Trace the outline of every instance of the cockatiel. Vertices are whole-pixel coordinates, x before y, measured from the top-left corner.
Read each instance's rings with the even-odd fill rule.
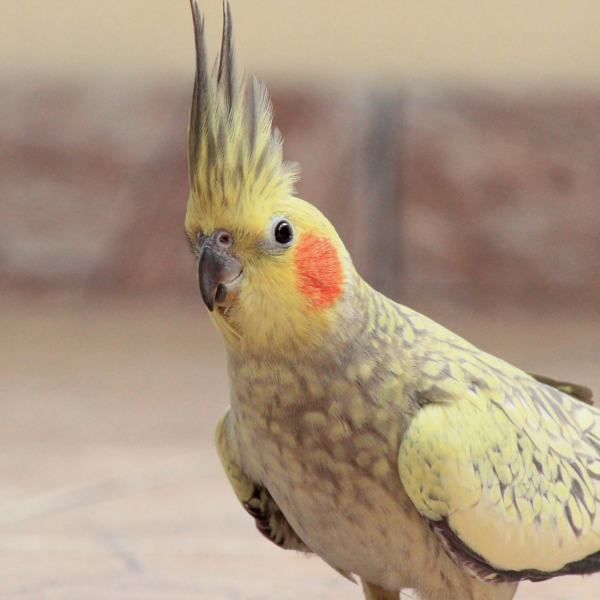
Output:
[[[478,349],[431,320],[380,295],[361,279],[335,229],[317,209],[293,195],[296,167],[282,162],[282,138],[272,127],[272,108],[264,85],[254,80],[247,101],[242,76],[234,69],[230,9],[226,4],[221,52],[211,76],[208,72],[202,16],[192,0],[198,62],[189,127],[189,168],[191,189],[184,226],[197,259],[201,295],[228,351],[231,405],[218,424],[216,435],[219,456],[236,495],[266,537],[283,548],[315,553],[346,577],[360,576],[367,600],[391,600],[408,587],[427,600],[507,600],[514,597],[519,580],[542,580],[564,574],[585,574],[600,571],[600,412],[591,406],[591,392],[582,387],[526,373]]]

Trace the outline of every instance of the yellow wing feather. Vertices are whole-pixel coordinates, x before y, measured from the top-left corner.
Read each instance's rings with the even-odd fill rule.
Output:
[[[439,344],[445,351],[435,352],[435,342],[425,353],[417,390],[428,402],[415,417],[404,437],[399,454],[400,476],[409,496],[421,513],[433,522],[445,520],[454,534],[495,569],[506,571],[537,570],[550,573],[600,550],[600,411],[540,382],[502,361],[479,351],[459,338],[452,338],[449,352],[446,340]]]

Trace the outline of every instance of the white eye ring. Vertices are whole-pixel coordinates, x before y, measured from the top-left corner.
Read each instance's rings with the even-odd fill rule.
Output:
[[[270,230],[270,236],[277,248],[287,248],[293,243],[295,236],[295,231],[289,219],[282,216],[278,216],[273,219]]]

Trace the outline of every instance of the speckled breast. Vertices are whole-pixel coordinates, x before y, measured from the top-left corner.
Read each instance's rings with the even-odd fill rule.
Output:
[[[389,577],[390,571],[399,571],[422,525],[400,482],[397,460],[402,434],[406,426],[406,414],[402,399],[402,377],[389,365],[351,361],[338,354],[334,368],[325,360],[315,360],[311,365],[267,364],[256,361],[232,363],[232,427],[239,446],[240,465],[250,478],[265,485],[295,530],[310,548],[334,566],[366,577],[371,581],[382,581]]]

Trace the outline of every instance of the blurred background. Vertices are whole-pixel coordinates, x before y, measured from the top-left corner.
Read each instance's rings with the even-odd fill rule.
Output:
[[[0,2],[0,528],[0,595],[9,598],[261,598],[360,598],[359,591],[320,562],[280,551],[259,536],[228,488],[212,446],[212,430],[228,399],[224,351],[199,298],[193,259],[185,243],[183,224],[187,195],[186,128],[195,65],[190,8],[185,0],[4,1]],[[429,315],[481,347],[528,370],[600,388],[600,4],[594,0],[378,0],[232,0],[238,63],[265,81],[271,93],[287,159],[301,162],[300,196],[318,206],[336,226],[364,278],[391,297]],[[522,585],[518,599],[598,598],[599,577]],[[210,54],[219,48],[222,6],[215,0],[200,3],[206,18]]]

